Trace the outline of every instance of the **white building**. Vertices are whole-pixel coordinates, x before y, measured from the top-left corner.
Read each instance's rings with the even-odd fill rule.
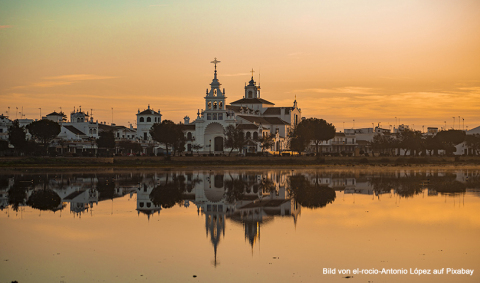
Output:
[[[220,88],[221,85],[217,77],[217,65],[220,61],[215,60],[211,62],[215,64],[214,78],[210,84],[210,89],[206,89],[205,104],[205,109],[197,111],[197,117],[191,124],[187,115],[184,119],[185,121],[184,131],[187,137],[186,151],[190,151],[193,144],[201,146],[203,152],[222,153],[227,150],[224,146],[225,130],[230,124],[241,128],[245,134],[248,144],[243,151],[255,152],[260,150],[260,144],[256,139],[273,134],[275,144],[271,150],[278,151],[287,149],[288,139],[288,135],[301,120],[301,111],[297,106],[296,99],[291,107],[274,107],[275,104],[260,97],[260,86],[257,86],[252,74],[251,79],[244,89],[245,93],[243,98],[235,101],[228,105],[226,103],[225,89]]]
[[[1,114],[0,117],[0,140],[8,140],[8,129],[13,123],[8,117]]]
[[[63,122],[63,113],[58,113],[54,112],[46,116],[45,118],[56,122],[61,124],[61,131],[57,137],[66,140],[80,140],[88,138],[98,138],[99,129],[99,125],[98,121],[94,122],[92,117],[88,112],[86,113],[81,110],[81,108],[78,108],[70,113],[70,122]]]
[[[150,109],[150,105],[148,105],[148,108],[141,112],[138,109],[137,118],[137,124],[136,137],[139,139],[148,140],[152,140],[152,138],[149,132],[154,123],[161,123],[161,118],[162,116],[159,109],[158,112],[153,111],[155,110]]]

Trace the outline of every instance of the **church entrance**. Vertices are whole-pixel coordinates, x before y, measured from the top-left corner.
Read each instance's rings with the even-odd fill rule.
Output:
[[[214,142],[214,151],[222,151],[223,153],[223,138],[221,137],[215,137]]]

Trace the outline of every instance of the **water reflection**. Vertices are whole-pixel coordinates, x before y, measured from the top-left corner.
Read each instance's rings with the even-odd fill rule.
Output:
[[[335,201],[337,191],[342,191],[346,194],[365,194],[379,197],[384,194],[390,194],[405,198],[412,197],[426,191],[428,195],[464,193],[468,190],[475,191],[480,187],[480,173],[476,170],[459,170],[455,171],[435,170],[397,170],[376,172],[362,171],[306,171],[296,172],[288,170],[244,171],[207,171],[177,172],[179,171],[124,173],[97,173],[61,174],[22,174],[0,175],[0,210],[10,206],[16,212],[24,205],[43,210],[59,211],[70,204],[70,211],[77,214],[89,211],[98,202],[114,199],[129,194],[136,194],[137,202],[137,211],[148,216],[163,209],[168,209],[177,204],[188,207],[192,201],[197,207],[198,213],[223,212],[229,217],[245,218],[254,216],[263,221],[263,216],[272,215],[273,211],[278,211],[279,216],[292,215],[292,211],[296,211],[298,206],[309,208],[322,208]],[[284,206],[289,200],[292,204],[290,208]]]
[[[444,195],[451,196],[462,194],[469,190],[477,194],[480,187],[480,172],[476,170],[415,170],[411,169],[376,171],[358,170],[342,171],[308,170],[300,171],[278,170],[256,171],[214,171],[210,170],[139,172],[56,174],[16,174],[0,176],[0,208],[19,212],[26,206],[45,211],[61,211],[68,206],[70,213],[77,217],[89,211],[92,216],[94,206],[103,201],[109,201],[127,195],[131,198],[136,198],[136,210],[139,215],[144,215],[149,219],[163,210],[179,205],[186,207],[195,206],[198,215],[202,216],[204,223],[206,236],[213,246],[213,265],[217,265],[217,253],[221,240],[225,236],[227,222],[243,225],[244,237],[252,249],[260,239],[261,228],[270,223],[277,217],[290,218],[293,226],[297,224],[302,208],[315,209],[323,209],[336,201],[337,193],[342,191],[344,196],[350,194],[371,195],[379,200],[383,194],[401,198],[411,198],[426,192],[428,196]]]

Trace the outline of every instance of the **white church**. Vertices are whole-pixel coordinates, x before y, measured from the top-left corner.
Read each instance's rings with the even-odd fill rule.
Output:
[[[252,76],[250,81],[245,86],[245,94],[242,98],[227,105],[226,101],[225,90],[220,88],[221,85],[217,77],[217,64],[221,62],[216,59],[212,62],[215,66],[214,76],[209,89],[207,88],[205,99],[205,109],[197,111],[197,117],[192,123],[187,115],[184,119],[184,131],[187,138],[186,150],[191,153],[193,145],[198,145],[202,147],[201,152],[206,153],[222,153],[227,150],[224,146],[225,130],[230,124],[243,129],[247,143],[242,151],[245,153],[253,153],[261,150],[261,146],[257,139],[265,136],[274,135],[274,146],[268,150],[275,151],[288,150],[289,134],[301,120],[301,109],[298,109],[296,99],[291,107],[275,107],[274,103],[261,98],[260,87],[254,80],[252,70]]]

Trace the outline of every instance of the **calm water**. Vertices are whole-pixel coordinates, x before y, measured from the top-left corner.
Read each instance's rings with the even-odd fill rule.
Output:
[[[0,282],[172,282],[470,282],[480,282],[480,169],[453,170],[437,167],[433,169],[305,170],[266,169],[255,171],[242,170],[156,171],[110,171],[90,173],[18,173],[0,176],[0,240],[2,244],[0,256]],[[473,275],[410,275],[416,269],[462,269],[474,270]],[[354,274],[352,270],[357,269],[394,269],[403,274]],[[335,274],[324,274],[324,268],[335,268]],[[337,269],[349,269],[351,274],[341,275]]]

